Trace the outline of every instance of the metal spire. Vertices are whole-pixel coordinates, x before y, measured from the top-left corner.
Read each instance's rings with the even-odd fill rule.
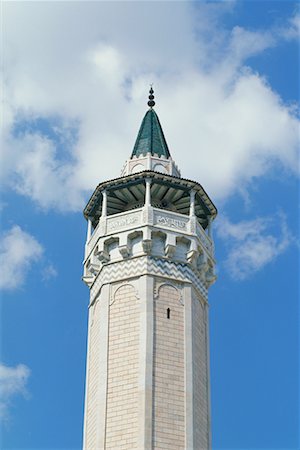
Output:
[[[150,94],[148,98],[149,98],[148,105],[151,109],[154,107],[155,103],[154,98],[154,94],[153,96],[154,92],[151,84],[150,87],[149,94]]]

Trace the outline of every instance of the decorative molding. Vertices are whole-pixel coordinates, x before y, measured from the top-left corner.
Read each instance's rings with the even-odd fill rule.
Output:
[[[187,259],[188,263],[195,265],[196,265],[197,255],[198,257],[199,253],[197,250],[193,249],[187,252]]]
[[[150,239],[143,239],[142,242],[142,246],[143,250],[146,254],[150,254],[151,253],[152,245],[152,240]]]
[[[96,307],[98,303],[99,297],[98,295],[97,298],[96,297],[94,304],[93,302],[93,306],[92,304],[90,308],[91,314],[90,312],[91,316],[90,316],[91,318],[90,323],[91,327],[93,327],[95,314],[96,310]]]
[[[128,258],[130,254],[130,250],[128,245],[124,244],[126,245],[123,245],[119,246],[119,251],[123,258]]]
[[[108,252],[105,250],[101,250],[103,251],[99,251],[96,256],[101,263],[105,263],[109,261],[110,257]]]
[[[134,155],[131,159],[127,160],[123,166],[121,173],[121,177],[132,174],[134,168],[138,163],[145,167],[140,170],[151,170],[155,171],[154,164],[160,164],[164,165],[166,170],[168,174],[173,175],[177,177],[181,177],[181,173],[174,161],[170,158],[165,158],[164,156],[156,154],[153,155],[149,153],[145,156],[138,156]]]
[[[83,276],[82,279],[85,284],[86,284],[90,289],[95,279],[95,277],[93,276]]]
[[[167,281],[164,279],[157,279],[156,277],[155,281],[154,290],[154,300],[157,300],[159,296],[159,292],[162,287],[165,286],[170,286],[174,288],[175,288],[178,293],[178,299],[181,305],[184,306],[183,291],[183,283],[178,282],[174,281]]]
[[[160,226],[172,229],[176,229],[182,231],[187,231],[187,225],[189,221],[189,220],[188,216],[185,220],[185,218],[178,217],[178,215],[170,213],[163,213],[155,211],[154,214],[154,224]]]
[[[109,306],[110,306],[114,303],[116,298],[116,294],[118,290],[124,287],[128,287],[129,286],[133,288],[135,295],[136,299],[139,300],[139,294],[137,288],[133,285],[136,283],[122,282],[120,283],[119,283],[111,285],[110,297]]]
[[[200,278],[199,273],[196,269],[187,264],[173,261],[163,258],[147,256],[141,256],[107,264],[102,267],[91,288],[91,303],[97,295],[101,286],[118,281],[132,279],[146,274],[156,276],[163,277],[177,281],[192,283],[195,289],[199,291],[203,298],[207,301],[207,286]]]
[[[171,244],[167,244],[165,247],[165,254],[168,258],[172,258],[174,255],[176,250],[176,246]]]
[[[92,276],[96,276],[98,273],[100,269],[100,265],[99,264],[91,263],[90,263],[87,268],[87,270]]]
[[[125,228],[135,226],[140,224],[141,220],[141,216],[140,212],[132,212],[132,211],[127,214],[118,218],[110,217],[107,218],[107,232],[109,233],[124,229]]]
[[[212,284],[214,284],[217,278],[217,276],[214,272],[213,266],[212,268],[211,265],[206,273],[205,282],[208,289]]]

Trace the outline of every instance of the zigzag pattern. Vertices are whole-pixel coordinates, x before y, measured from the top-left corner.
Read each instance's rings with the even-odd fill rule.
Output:
[[[193,271],[190,266],[162,259],[144,256],[142,257],[134,258],[117,262],[112,264],[107,264],[103,266],[91,288],[91,302],[94,300],[102,286],[105,284],[123,280],[126,280],[144,275],[150,275],[166,277],[180,281],[187,282],[191,282],[196,289],[207,301],[207,289],[197,275]]]
[[[156,275],[162,275],[182,281],[191,281],[195,288],[199,290],[206,300],[208,291],[202,282],[199,278],[193,271],[190,266],[183,264],[170,261],[166,260],[159,259],[149,258],[151,264],[148,264],[149,272]]]

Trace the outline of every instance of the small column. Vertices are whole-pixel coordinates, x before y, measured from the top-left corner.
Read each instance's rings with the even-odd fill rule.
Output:
[[[195,191],[192,189],[190,192],[190,205],[189,218],[190,216],[189,224],[190,232],[194,234],[196,233],[196,225],[195,206]]]
[[[91,237],[92,233],[92,221],[90,217],[88,218],[87,229],[87,234],[86,243],[88,243]]]
[[[145,206],[151,206],[151,180],[150,178],[146,178],[145,181],[146,185],[145,200]]]
[[[145,179],[145,185],[146,189],[145,194],[145,201],[143,211],[143,223],[152,225],[153,223],[153,209],[151,206],[151,185],[152,179],[148,177],[146,178]]]
[[[107,216],[107,194],[106,190],[103,190],[102,193],[103,197],[102,204],[102,210],[101,217],[104,218]]]
[[[190,211],[189,213],[190,217],[196,216],[195,215],[195,192],[196,191],[192,190],[190,192]]]

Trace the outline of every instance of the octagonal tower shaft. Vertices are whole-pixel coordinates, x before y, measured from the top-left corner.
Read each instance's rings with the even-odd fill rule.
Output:
[[[208,309],[207,297],[208,289],[215,279],[214,268],[215,264],[211,225],[217,211],[200,184],[179,177],[179,173],[169,153],[153,154],[137,142],[134,147],[146,149],[138,155],[133,155],[124,167],[121,178],[102,183],[97,187],[84,212],[89,224],[85,252],[83,279],[90,288],[88,343],[84,429],[84,449],[174,449],[210,449],[210,431]]]

